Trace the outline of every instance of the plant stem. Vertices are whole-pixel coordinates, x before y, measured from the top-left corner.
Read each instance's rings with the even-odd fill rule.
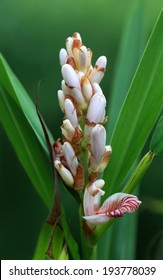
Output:
[[[83,213],[83,208],[82,203],[79,207],[79,211],[80,227],[81,245],[81,259],[85,260],[88,259],[96,259],[96,242],[93,241],[95,240],[90,237],[92,237],[92,233],[91,229],[88,228],[87,224],[84,224],[84,220],[82,219]]]

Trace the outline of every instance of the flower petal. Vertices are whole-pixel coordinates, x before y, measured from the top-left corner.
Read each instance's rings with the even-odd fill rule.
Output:
[[[120,193],[116,193],[111,196],[104,202],[102,206],[96,213],[96,215],[90,215],[86,213],[87,216],[82,217],[87,220],[89,223],[94,224],[100,224],[108,222],[110,219],[118,217],[122,217],[125,213],[129,213],[133,212],[138,208],[141,203],[136,196],[128,194]]]
[[[109,217],[120,217],[124,215],[124,214],[128,212],[129,213],[133,212],[138,208],[141,203],[136,196],[128,194],[122,193],[116,193],[111,196],[106,200],[105,201],[99,210],[97,214],[104,214]]]
[[[97,215],[83,216],[84,219],[88,221],[86,222],[90,222],[87,224],[91,223],[92,224],[100,224],[108,222],[110,219],[109,217],[104,214],[99,214]]]
[[[104,180],[100,179],[94,182],[87,185],[85,189],[83,201],[84,211],[85,215],[92,215],[96,213],[99,208],[99,207],[101,196],[105,194],[105,192],[100,189],[104,186],[105,183]]]

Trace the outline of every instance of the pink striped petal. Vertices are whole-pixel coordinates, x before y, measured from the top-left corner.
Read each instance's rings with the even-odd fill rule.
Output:
[[[104,214],[109,217],[120,217],[124,215],[124,214],[128,212],[129,213],[133,212],[138,208],[141,203],[136,196],[128,194],[122,193],[116,193],[112,195],[106,200],[105,201],[101,207],[98,212],[98,214]]]
[[[92,224],[100,224],[108,222],[110,219],[124,216],[125,213],[131,213],[135,211],[139,207],[141,203],[136,196],[128,194],[122,193],[116,193],[111,196],[106,200],[105,201],[99,210],[93,215],[92,216],[93,213],[90,214],[92,215],[85,214],[88,215],[83,217],[83,218]]]

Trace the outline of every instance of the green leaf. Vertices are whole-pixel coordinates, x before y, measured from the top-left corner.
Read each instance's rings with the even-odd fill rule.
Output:
[[[40,232],[39,238],[37,244],[33,258],[35,260],[44,260],[46,258],[45,255],[46,252],[48,247],[50,238],[51,238],[52,226],[50,224],[44,223]]]
[[[109,101],[109,105],[107,114],[109,117],[108,121],[106,124],[107,136],[109,140],[112,133],[119,113],[127,93],[130,84],[137,67],[145,45],[145,39],[144,32],[145,34],[144,21],[144,11],[140,5],[140,1],[136,1],[132,7],[128,11],[124,28],[122,35],[121,43],[118,56],[116,63],[115,72],[111,90],[111,100]],[[119,220],[106,230],[104,227],[105,232],[98,242],[98,258],[103,259],[132,259],[134,258],[136,242],[136,235],[134,231],[137,222],[136,215],[127,215],[127,216]],[[123,250],[126,245],[131,249]],[[123,234],[119,235],[120,230]],[[127,230],[127,234],[125,234],[126,228]],[[128,231],[129,227],[132,230]],[[107,181],[106,186],[107,188]]]
[[[163,75],[163,14],[162,12],[153,31],[148,43],[141,61],[129,90],[128,94],[123,105],[114,130],[111,141],[113,152],[111,161],[104,173],[105,182],[109,182],[109,190],[106,190],[107,193],[112,193],[118,190],[122,184],[130,169],[140,153],[160,113],[163,102],[163,93],[162,95],[163,81],[162,77]]]
[[[78,250],[78,246],[69,229],[68,226],[65,215],[64,213],[61,218],[61,222],[63,229],[66,243],[67,243],[70,253],[72,257],[72,259],[77,260],[81,259],[80,258],[80,256]]]
[[[143,9],[141,4],[139,0],[132,5],[127,14],[123,32],[121,42],[115,67],[113,80],[111,88],[111,97],[109,101],[107,114],[109,117],[108,121],[106,124],[107,136],[109,140],[110,138],[116,123],[117,118],[125,98],[135,72],[143,52],[145,45],[144,9]]]
[[[60,227],[58,226],[57,225],[54,231],[54,236],[52,240],[52,246],[54,259],[58,260],[62,251],[63,242],[64,238],[64,234]]]
[[[61,227],[58,225],[54,228],[55,225],[53,225],[46,223],[45,222],[40,232],[36,248],[33,259],[45,259],[45,254],[47,251],[49,244],[50,240],[52,240],[52,247],[54,258],[55,259],[60,259],[65,256],[66,258],[66,249],[64,246],[64,242],[66,247],[68,247],[71,257],[75,260],[79,260],[80,258],[78,250],[78,246],[71,233],[68,227],[66,219],[64,212],[63,212],[61,216]],[[63,246],[62,250],[61,251],[62,244]]]
[[[150,148],[155,154],[160,155],[158,154],[163,154],[163,115],[159,120],[159,121],[153,134],[150,145]]]
[[[19,81],[9,66],[1,53],[0,54],[0,86],[13,98],[16,103],[20,108],[24,114],[27,120],[33,129],[37,137],[43,148],[46,152],[48,155],[48,151],[43,131],[41,126],[37,115],[35,106],[29,96],[26,92],[24,88]],[[53,141],[53,139],[50,133],[49,134],[52,141]]]
[[[69,258],[66,246],[64,246],[60,255],[59,260],[69,260]]]
[[[0,86],[0,120],[14,148],[19,159],[37,191],[40,195],[48,207],[50,207],[53,194],[53,180],[51,174],[51,167],[50,163],[47,158],[39,143],[33,130],[28,122],[19,106],[15,102],[11,95],[7,92]],[[7,171],[10,177],[10,170]]]

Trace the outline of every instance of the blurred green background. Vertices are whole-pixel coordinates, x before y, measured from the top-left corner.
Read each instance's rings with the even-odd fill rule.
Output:
[[[65,39],[77,31],[81,33],[84,44],[93,50],[93,64],[100,55],[106,55],[108,59],[107,73],[101,84],[109,104],[113,90],[113,82],[118,69],[117,60],[119,56],[123,31],[131,13],[138,5],[142,16],[142,27],[137,26],[137,33],[140,29],[143,45],[147,42],[151,31],[163,5],[163,0],[102,0],[98,1],[90,0],[77,1],[73,0],[66,1],[48,0],[24,0],[0,0],[0,50],[7,60],[9,64],[24,86],[34,102],[39,91],[40,95],[40,110],[55,138],[60,137],[60,127],[62,119],[62,114],[57,103],[57,90],[60,89],[61,77],[58,55],[60,48],[65,46]],[[0,125],[0,259],[31,259],[34,251],[40,229],[48,213],[44,205],[31,184],[19,162],[2,127]],[[140,196],[144,203],[140,209],[138,219],[138,225],[136,235],[136,259],[163,259],[163,158],[157,158],[144,178],[140,187]],[[131,41],[131,48],[137,48],[137,43]],[[132,78],[133,73],[126,73],[124,68],[124,74]],[[148,151],[148,143],[144,150]],[[130,63],[129,57],[126,63]]]

